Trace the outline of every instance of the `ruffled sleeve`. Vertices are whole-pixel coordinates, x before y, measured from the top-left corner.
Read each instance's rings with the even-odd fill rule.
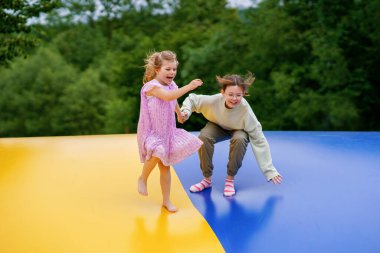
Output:
[[[162,85],[157,81],[153,79],[149,82],[148,82],[142,87],[141,94],[142,95],[146,96],[146,93],[155,87],[162,87]]]

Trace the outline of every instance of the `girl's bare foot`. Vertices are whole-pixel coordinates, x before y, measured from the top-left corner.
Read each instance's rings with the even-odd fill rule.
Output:
[[[138,191],[141,195],[146,196],[148,196],[147,186],[146,181],[145,183],[141,177],[139,177],[138,180]]]
[[[163,207],[164,207],[170,212],[176,212],[178,209],[169,201],[165,202],[167,203],[163,203]]]

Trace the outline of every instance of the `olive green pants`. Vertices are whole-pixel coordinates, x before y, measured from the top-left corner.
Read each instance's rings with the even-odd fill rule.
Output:
[[[218,125],[209,121],[201,131],[199,137],[203,142],[202,146],[198,151],[200,162],[200,166],[204,177],[211,177],[213,173],[214,166],[212,161],[214,152],[214,145],[219,142],[230,139],[230,145],[228,161],[227,168],[227,174],[230,176],[235,176],[242,164],[242,161],[246,152],[247,147],[249,140],[248,135],[245,131],[241,130],[226,130],[222,128]]]

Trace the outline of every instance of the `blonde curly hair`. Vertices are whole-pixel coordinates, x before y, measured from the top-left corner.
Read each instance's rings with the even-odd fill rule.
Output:
[[[176,62],[178,66],[178,63],[179,65],[176,54],[174,52],[167,50],[159,52],[154,52],[149,54],[144,61],[145,63],[144,68],[145,66],[145,72],[143,78],[143,84],[144,84],[150,81],[155,78],[156,74],[155,70],[159,69],[162,65],[164,60],[165,61]]]

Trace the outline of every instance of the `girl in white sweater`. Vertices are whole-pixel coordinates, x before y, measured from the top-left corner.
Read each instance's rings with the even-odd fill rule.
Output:
[[[248,143],[250,143],[254,154],[260,168],[267,181],[271,181],[275,184],[279,184],[283,181],[281,176],[273,165],[269,145],[262,131],[261,125],[249,104],[243,97],[256,78],[250,73],[245,79],[238,75],[227,75],[223,77],[216,76],[217,80],[221,87],[221,92],[214,95],[202,95],[190,94],[182,104],[181,111],[184,122],[190,117],[192,112],[202,113],[205,118],[209,121],[201,131],[199,137],[204,143],[199,150],[199,155],[201,168],[204,178],[200,183],[195,184],[190,187],[190,192],[199,192],[212,186],[212,181],[213,165],[212,161],[214,150],[214,144],[223,140],[230,139],[230,144],[229,159],[227,167],[227,175],[223,194],[228,197],[235,195],[234,179],[242,163]]]

